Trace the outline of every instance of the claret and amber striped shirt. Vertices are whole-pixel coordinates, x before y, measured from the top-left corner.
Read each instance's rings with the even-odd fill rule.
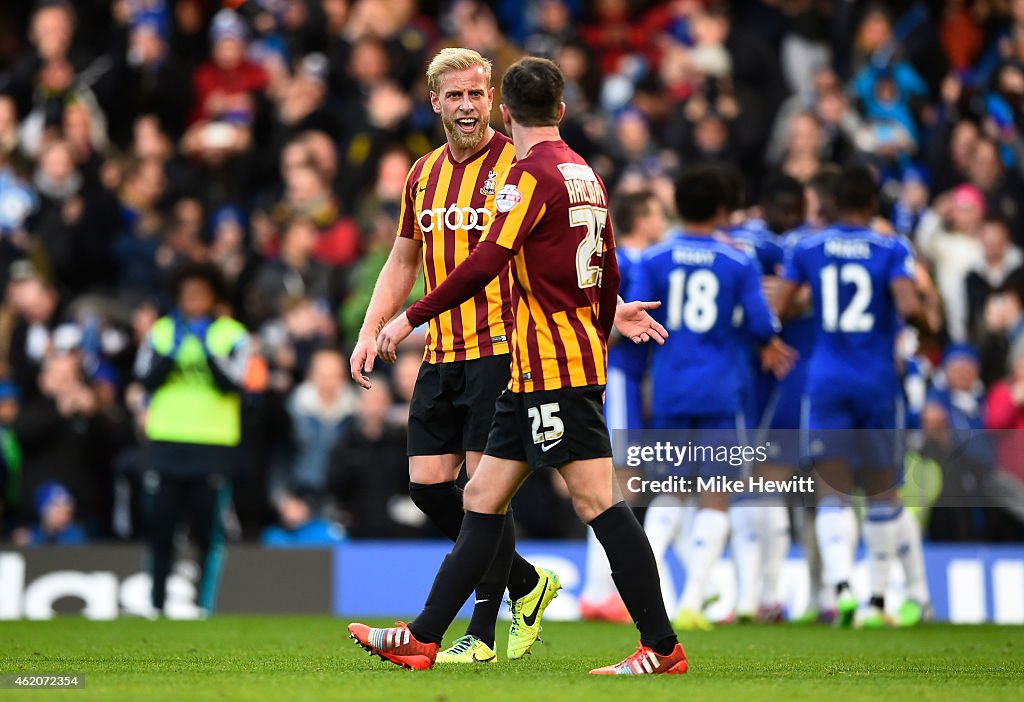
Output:
[[[423,242],[423,270],[426,292],[429,293],[442,283],[476,246],[494,215],[494,197],[498,180],[514,161],[514,149],[510,140],[496,131],[490,141],[476,154],[460,163],[453,161],[447,143],[416,161],[407,178],[402,202],[398,235]],[[429,320],[423,361],[434,363],[468,360],[509,353],[513,324],[511,304],[511,281],[507,267],[481,291],[458,307]]]
[[[495,215],[471,256],[440,285],[406,311],[407,321],[416,326],[457,306],[487,285],[494,275],[512,263],[512,306],[516,317],[509,390],[519,393],[606,384],[607,340],[613,328],[620,275],[614,253],[614,237],[607,210],[607,193],[601,180],[579,155],[560,140],[539,142],[498,181],[494,201]]]
[[[613,315],[618,279],[601,282],[608,263],[615,269],[614,243],[605,187],[587,163],[562,141],[545,141],[538,144],[499,181],[495,202],[496,217],[482,240],[516,252],[512,262],[515,327],[510,388],[514,393],[605,384],[607,363],[606,315]]]

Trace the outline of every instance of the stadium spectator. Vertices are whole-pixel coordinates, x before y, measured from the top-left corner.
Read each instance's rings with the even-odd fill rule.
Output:
[[[893,228],[899,235],[910,238],[916,230],[930,199],[930,192],[927,176],[919,167],[909,167],[904,172],[901,179],[899,190],[891,209],[890,216]]]
[[[265,263],[258,270],[249,286],[245,309],[249,320],[255,325],[260,325],[282,313],[282,304],[287,297],[306,297],[317,300],[333,309],[338,300],[333,272],[327,264],[314,259],[319,233],[311,220],[296,217],[285,224],[282,232],[278,258]]]
[[[296,490],[283,492],[277,500],[275,505],[279,516],[279,525],[267,527],[261,535],[261,542],[266,546],[278,548],[296,547],[305,548],[334,545],[344,541],[347,535],[342,527],[327,520],[317,514],[312,506],[319,500],[314,496]]]
[[[389,420],[401,426],[405,426],[408,421],[408,414],[418,376],[421,359],[421,354],[414,349],[418,341],[422,341],[422,336],[413,334],[413,342],[407,341],[393,366],[391,374],[391,384],[395,401],[388,412]]]
[[[104,509],[109,509],[110,474],[108,466],[102,464],[96,451],[102,429],[97,417],[98,407],[96,394],[84,376],[77,352],[51,353],[44,357],[38,380],[38,393],[26,399],[12,427],[23,452],[21,503],[24,507],[31,505],[37,490],[47,481],[58,481],[76,496],[81,515],[92,531],[101,533],[106,526]]]
[[[965,283],[968,272],[983,263],[984,253],[979,237],[980,230],[986,207],[982,193],[972,185],[962,185],[937,199],[930,210],[923,214],[916,232],[916,243],[920,251],[934,265],[936,283],[943,300],[948,333],[954,341],[964,341],[967,337],[968,309],[965,292]]]
[[[26,547],[53,546],[81,546],[87,543],[86,533],[82,526],[75,521],[75,499],[65,486],[58,482],[50,481],[39,486],[34,495],[34,503],[37,521],[29,527],[16,530],[12,537],[15,545]]]
[[[923,454],[938,461],[942,469],[942,490],[938,497],[937,506],[932,509],[929,532],[935,538],[945,541],[968,541],[985,537],[984,527],[976,517],[974,505],[982,505],[987,474],[993,469],[994,455],[988,437],[979,434],[985,423],[985,392],[980,380],[979,358],[973,348],[965,344],[952,344],[945,353],[941,372],[935,375],[922,414],[921,423],[927,442]]]
[[[27,225],[31,235],[31,247],[39,247],[56,282],[73,295],[110,282],[112,273],[112,249],[116,212],[113,199],[99,184],[82,172],[74,160],[70,144],[56,139],[42,149],[33,181],[40,198],[39,209]]]
[[[568,3],[563,0],[540,0],[536,25],[524,42],[524,51],[528,54],[556,60],[560,54],[561,50],[576,37],[576,30],[573,24],[573,17]]]
[[[13,98],[8,95],[0,95],[0,156],[5,160],[13,155],[18,143],[18,115],[17,106]]]
[[[990,138],[980,138],[974,148],[968,168],[969,180],[984,194],[987,210],[992,213],[1005,219],[1010,229],[1014,243],[1018,246],[1024,246],[1024,215],[1021,211],[1020,203],[1024,201],[1024,182],[1017,172],[1008,170],[1003,163],[998,144]]]
[[[980,322],[990,295],[1001,289],[1015,271],[1020,270],[1024,258],[1019,248],[1012,243],[1009,229],[1005,221],[989,215],[982,225],[979,236],[985,259],[977,264],[966,276],[966,297],[968,309],[968,329],[973,336]]]
[[[386,262],[397,229],[399,205],[385,202],[377,211],[373,220],[366,228],[369,233],[366,254],[352,272],[350,279],[351,292],[340,309],[339,316],[343,338],[351,340],[358,337],[359,330],[370,303],[375,283]],[[410,304],[423,295],[423,277],[417,277],[417,281],[405,302]]]
[[[965,118],[958,120],[946,120],[939,125],[927,149],[928,167],[933,176],[935,192],[945,192],[966,181],[971,159],[979,138],[979,131],[976,123]],[[947,85],[958,96],[942,106],[946,111],[956,113],[951,104],[958,101],[961,87],[958,81],[944,83],[944,92]]]
[[[782,172],[802,182],[806,182],[820,169],[824,142],[824,136],[821,123],[815,114],[806,112],[794,115],[789,125],[789,137],[779,166]]]
[[[187,151],[212,152],[222,149],[231,152],[248,147],[248,131],[256,117],[256,96],[268,87],[268,75],[264,69],[246,58],[246,47],[250,32],[243,20],[233,10],[222,10],[213,18],[210,30],[211,61],[198,68],[193,77],[195,94],[190,119],[190,126],[183,145]]]
[[[331,455],[328,484],[331,494],[341,508],[346,529],[353,538],[396,538],[414,536],[427,519],[408,496],[408,471],[406,453],[406,433],[404,428],[389,421],[390,391],[382,378],[374,378],[372,388],[360,393],[359,412],[337,443]]]
[[[249,32],[241,18],[231,10],[221,10],[214,18],[210,29],[211,59],[193,72],[193,103],[186,130],[180,142],[181,153],[199,165],[207,186],[207,199],[219,203],[238,200],[245,195],[245,187],[250,180],[249,157],[253,144],[253,130],[263,111],[263,94],[268,89],[270,79],[264,67],[248,59],[245,53]]]
[[[262,352],[269,365],[270,387],[277,392],[286,393],[305,377],[313,352],[317,349],[334,341],[336,329],[328,308],[321,302],[307,297],[285,297],[281,305],[281,314],[262,325],[258,331]]]
[[[359,234],[353,221],[342,215],[340,202],[333,196],[327,177],[311,161],[301,165],[297,165],[285,171],[285,187],[282,199],[273,208],[270,214],[273,221],[281,228],[294,218],[307,219],[317,227],[317,237],[312,254],[313,258],[327,265],[342,267],[349,266],[355,262],[361,247]]]
[[[181,59],[172,52],[168,36],[169,27],[157,15],[139,15],[130,24],[126,51],[116,58],[118,66],[118,90],[113,107],[110,111],[111,135],[116,143],[123,145],[131,141],[132,119],[141,114],[154,114],[175,142],[182,136],[185,126],[185,112],[181,106],[192,104],[192,88],[189,72]]]
[[[119,271],[118,278],[118,289],[127,294],[158,295],[161,291],[163,274],[173,265],[173,257],[166,245],[165,215],[158,207],[166,186],[162,162],[154,158],[135,162],[126,168],[118,196],[122,227],[114,246]]]
[[[643,30],[629,21],[628,3],[623,0],[603,0],[595,4],[593,19],[581,28],[581,37],[595,52],[603,75],[614,75],[620,68],[620,60],[629,55],[639,52],[644,43]],[[504,67],[500,70],[496,66],[495,73],[500,76]]]
[[[303,490],[320,499],[326,495],[329,459],[332,450],[345,431],[356,409],[358,401],[349,385],[345,358],[336,349],[324,348],[314,352],[310,360],[306,380],[295,388],[286,402],[286,408],[291,422],[291,445],[282,472],[277,481],[280,486]]]
[[[1024,390],[1024,341],[1018,340],[1013,346],[1010,358],[1010,371],[1008,377],[995,383],[988,394],[985,410],[985,427],[996,431],[995,439],[997,443],[997,464],[998,469],[1024,483],[1024,431]]]
[[[10,266],[6,300],[6,323],[2,329],[4,353],[11,377],[21,393],[23,398],[27,400],[38,394],[37,379],[45,357],[51,346],[51,337],[61,320],[61,302],[59,294],[53,286],[44,280],[30,260],[18,260]]]
[[[218,209],[212,214],[210,241],[208,252],[209,260],[222,272],[227,288],[227,298],[233,308],[251,324],[252,312],[246,305],[245,293],[249,289],[260,261],[248,244],[245,228],[245,213],[237,206],[228,205]]]

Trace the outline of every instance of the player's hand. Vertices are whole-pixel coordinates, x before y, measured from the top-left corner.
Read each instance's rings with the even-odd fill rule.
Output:
[[[399,344],[410,335],[414,328],[410,324],[406,315],[402,313],[388,324],[377,336],[376,347],[378,355],[386,361],[392,363],[397,360],[397,349]]]
[[[645,343],[652,340],[662,346],[668,335],[666,328],[652,318],[646,310],[657,309],[662,304],[658,301],[635,301],[633,302],[624,302],[616,306],[614,325],[616,330],[624,337],[630,339],[635,343]]]
[[[351,376],[355,382],[365,389],[370,389],[372,384],[368,376],[372,372],[375,359],[377,355],[376,340],[371,337],[360,336],[350,358],[350,366]]]
[[[786,344],[778,337],[774,337],[760,350],[762,371],[771,371],[780,381],[789,373],[799,355],[795,349]]]

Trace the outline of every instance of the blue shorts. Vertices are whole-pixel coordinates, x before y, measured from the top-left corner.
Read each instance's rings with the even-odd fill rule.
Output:
[[[643,408],[641,383],[632,379],[621,369],[613,367],[608,367],[604,411],[609,430],[635,430],[643,428]]]
[[[757,445],[766,445],[770,464],[778,466],[796,468],[800,467],[803,443],[801,407],[805,389],[807,364],[798,362],[787,376],[776,384],[766,404],[754,440]]]
[[[605,391],[604,412],[611,439],[614,463],[618,466],[625,465],[625,457],[626,446],[636,442],[638,435],[644,426],[642,392],[641,383],[629,377],[621,368],[609,367],[607,373],[607,381]]]
[[[669,416],[652,418],[652,436],[658,441],[670,441],[677,446],[687,448],[689,452],[686,458],[677,465],[650,465],[651,470],[659,472],[657,477],[647,476],[652,479],[674,476],[691,478],[697,476],[704,478],[717,477],[737,478],[742,474],[745,463],[733,457],[735,453],[746,445],[746,427],[744,413],[740,411],[733,415],[693,416]]]
[[[847,459],[852,469],[900,469],[903,463],[904,403],[902,395],[886,393],[853,393],[841,394],[804,395],[803,408],[805,432],[803,453],[807,467],[812,467],[815,462],[828,459],[841,458]]]

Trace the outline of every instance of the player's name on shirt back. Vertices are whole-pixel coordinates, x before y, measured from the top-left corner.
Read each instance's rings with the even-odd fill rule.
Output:
[[[837,258],[867,260],[872,257],[871,245],[867,241],[859,239],[855,240],[843,238],[830,238],[825,240],[824,245],[824,251],[827,256]]]
[[[717,255],[715,251],[700,248],[693,248],[682,246],[675,246],[672,251],[672,258],[674,263],[684,265],[703,266],[708,267],[714,264]]]
[[[606,206],[607,202],[604,189],[593,170],[588,166],[572,163],[562,163],[557,166],[564,179],[564,184],[569,197],[569,202],[573,205],[583,203]]]
[[[590,166],[561,141],[543,141],[531,147],[529,154],[512,167],[498,184],[495,219],[483,239],[516,252],[511,266],[517,290],[511,390],[522,393],[606,383],[607,346],[599,325],[603,271],[607,256],[614,256],[614,238],[607,210],[607,195],[603,183]]]

